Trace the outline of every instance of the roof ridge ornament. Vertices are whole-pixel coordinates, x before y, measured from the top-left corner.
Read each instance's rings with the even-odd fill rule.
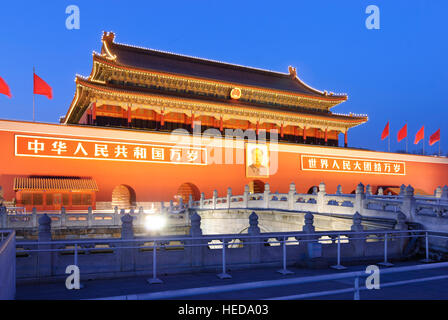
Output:
[[[289,66],[288,68],[290,76],[292,77],[290,78],[296,78],[297,76],[297,74],[296,67]]]
[[[112,60],[116,60],[117,58],[117,56],[111,53],[111,52],[108,45],[110,43],[114,43],[115,35],[115,34],[116,33],[103,31],[102,41],[103,45],[102,56],[103,56],[107,59]]]

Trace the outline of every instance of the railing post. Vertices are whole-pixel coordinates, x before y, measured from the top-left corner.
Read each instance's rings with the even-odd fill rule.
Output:
[[[260,263],[261,259],[261,247],[262,245],[257,237],[259,237],[260,233],[260,229],[258,225],[258,215],[254,212],[253,211],[249,217],[249,222],[248,235],[251,236],[256,237],[248,239],[248,244],[250,252],[250,262],[256,264]]]
[[[226,269],[226,241],[225,237],[222,241],[222,273],[218,274],[218,278],[223,279],[228,279],[232,278],[231,275],[227,274]]]
[[[148,281],[150,284],[159,284],[163,283],[163,281],[157,278],[157,242],[158,241],[154,240],[153,245],[153,276],[150,280],[149,278]]]
[[[356,276],[354,282],[354,300],[360,300],[360,296],[359,283],[359,276]]]
[[[379,265],[381,265],[387,267],[393,266],[393,264],[389,262],[388,261],[388,235],[387,231],[384,235],[384,261],[379,263]]]
[[[200,201],[199,208],[202,209],[203,209],[204,205],[204,201],[205,197],[204,193],[202,192],[200,196]]]
[[[249,194],[249,186],[247,185],[244,186],[243,202],[243,206],[244,208],[248,208]]]
[[[87,221],[89,229],[91,227],[92,227],[94,220],[92,208],[91,206],[88,207],[87,216]]]
[[[333,266],[330,267],[337,270],[345,270],[346,268],[346,267],[341,265],[341,249],[340,234],[338,234],[337,239],[337,264]]]
[[[232,193],[232,189],[229,187],[227,190],[227,207],[228,209],[231,208],[231,201]]]
[[[47,214],[43,214],[39,219],[38,236],[38,248],[42,252],[37,252],[38,262],[38,268],[37,272],[39,277],[42,276],[46,277],[52,275],[52,259],[51,244],[39,244],[39,242],[51,242],[51,218]]]
[[[323,182],[319,184],[319,190],[317,196],[317,212],[326,212],[325,208],[327,204],[325,200],[326,192],[326,186]]]
[[[264,208],[268,209],[270,206],[270,187],[269,183],[266,183],[265,186],[264,195],[263,193]]]
[[[35,229],[36,228],[38,227],[38,223],[37,212],[35,207],[33,207],[32,212],[32,225]],[[5,227],[7,227],[6,224]]]
[[[121,239],[123,242],[118,243],[118,246],[124,247],[128,247],[133,245],[134,233],[133,228],[134,218],[130,214],[126,214],[121,217]],[[122,248],[118,251],[120,262],[120,271],[135,271],[135,260],[136,250],[131,248]],[[124,240],[130,240],[129,242],[125,242]]]
[[[199,267],[203,265],[203,246],[202,246],[205,241],[201,240],[202,235],[201,224],[201,218],[197,212],[193,209],[189,209],[190,229],[190,236],[193,238],[197,238],[185,243],[189,246],[185,249],[189,251],[190,262],[192,267]]]
[[[421,262],[426,263],[430,263],[434,261],[429,258],[429,239],[428,232],[425,232],[425,259],[421,260]]]
[[[285,236],[283,236],[282,247],[282,252],[283,250],[282,257],[282,264],[283,268],[277,271],[279,273],[285,275],[293,274],[295,273],[291,271],[286,268],[287,264],[287,258],[286,245],[287,237]]]
[[[366,198],[364,185],[361,183],[359,183],[356,189],[354,205],[354,208],[353,208],[355,212],[363,212],[364,206],[364,202]]]
[[[218,191],[216,190],[213,191],[213,195],[212,199],[213,203],[212,208],[215,209],[216,209],[217,203]]]
[[[65,207],[61,207],[60,220],[60,225],[61,227],[65,227],[67,226],[66,219],[66,211]]]
[[[294,197],[296,193],[296,188],[294,183],[292,182],[290,185],[289,191],[288,194],[288,208],[289,210],[293,210],[294,208],[295,200],[294,202]]]
[[[78,266],[78,248],[77,243],[75,243],[74,248],[74,265],[77,266]]]

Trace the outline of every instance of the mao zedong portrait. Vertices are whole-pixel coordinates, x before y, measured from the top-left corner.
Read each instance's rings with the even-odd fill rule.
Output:
[[[268,176],[268,168],[262,163],[265,163],[264,158],[266,156],[267,156],[264,151],[260,148],[255,147],[251,152],[251,155],[250,164],[247,168],[247,176],[250,177],[259,177],[264,176],[264,177]]]

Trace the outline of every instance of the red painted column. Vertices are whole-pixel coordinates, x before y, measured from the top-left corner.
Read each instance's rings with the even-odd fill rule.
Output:
[[[305,143],[307,138],[306,131],[306,125],[303,130],[303,137]]]
[[[259,135],[259,121],[257,121],[256,126],[256,135]]]
[[[282,139],[284,136],[284,126],[282,122],[280,130],[280,135]]]
[[[165,123],[165,119],[164,110],[161,110],[161,114],[160,119],[161,127],[163,127]]]
[[[96,103],[97,102],[93,103],[92,108],[92,121],[95,126],[96,122]]]
[[[347,147],[348,145],[348,130],[346,130],[344,136],[344,147]]]
[[[223,129],[223,118],[221,115],[220,120],[220,130],[222,133]]]
[[[128,126],[131,126],[132,118],[132,111],[130,106],[128,106],[127,113],[127,118]]]
[[[194,129],[194,119],[195,117],[193,113],[192,112],[191,119],[191,128]]]
[[[326,131],[328,131],[326,127],[325,132],[325,145],[327,145],[328,139],[328,132]]]

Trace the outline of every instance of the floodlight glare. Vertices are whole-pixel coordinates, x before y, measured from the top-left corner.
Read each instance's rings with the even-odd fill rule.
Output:
[[[160,215],[147,215],[145,219],[145,228],[148,230],[154,231],[163,229],[166,225],[166,218]]]

